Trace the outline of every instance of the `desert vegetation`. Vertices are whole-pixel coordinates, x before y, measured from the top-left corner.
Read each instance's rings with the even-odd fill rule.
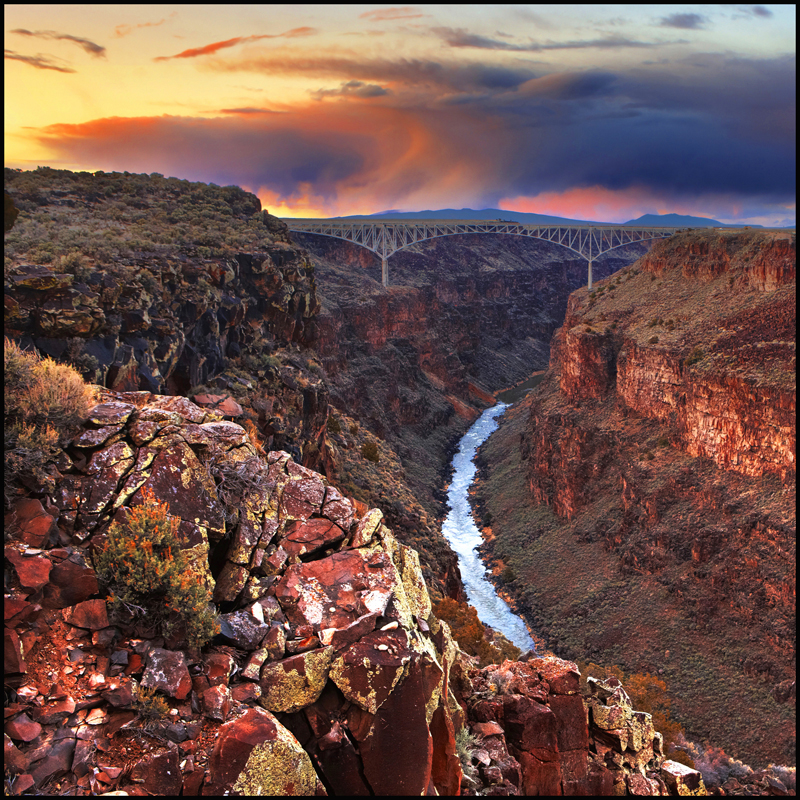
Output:
[[[72,367],[21,349],[18,344],[6,338],[4,344],[4,481],[6,505],[8,505],[12,484],[17,480],[34,487],[51,484],[54,479],[54,464],[61,450],[60,445],[86,417],[94,396],[94,391]]]
[[[167,503],[158,503],[145,488],[142,492],[142,504],[132,508],[125,523],[113,523],[107,533],[105,544],[94,552],[94,564],[100,581],[108,587],[110,593],[107,598],[114,613],[145,621],[163,635],[168,636],[177,631],[183,634],[191,647],[200,648],[219,631],[211,603],[211,593],[195,570],[189,569],[188,559],[181,549],[177,534],[178,520],[169,516]]]
[[[32,171],[5,169],[5,186],[20,214],[5,241],[6,267],[20,263],[49,265],[54,271],[72,273],[83,279],[92,265],[146,254],[151,256],[184,253],[202,257],[218,257],[257,250],[269,238],[260,213],[260,204],[255,196],[235,186],[222,187],[151,174],[73,172],[41,167]]]
[[[478,658],[480,667],[484,667],[490,664],[500,664],[507,659],[516,660],[521,653],[520,649],[501,637],[487,636],[486,628],[480,621],[474,606],[445,597],[434,608],[434,613],[449,625],[453,636],[463,651]]]

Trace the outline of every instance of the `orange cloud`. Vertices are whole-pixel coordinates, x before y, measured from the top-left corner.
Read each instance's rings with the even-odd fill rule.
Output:
[[[500,200],[499,209],[605,222],[625,222],[649,213],[663,214],[670,213],[686,214],[708,218],[725,219],[737,217],[741,210],[733,197],[719,194],[699,196],[692,200],[662,193],[653,188],[638,186],[615,190],[599,186],[571,188],[562,192],[544,192],[532,197],[521,196]]]
[[[375,22],[380,21],[387,21],[399,19],[410,19],[423,17],[428,15],[421,13],[420,10],[414,7],[395,7],[386,9],[378,9],[362,13],[358,16],[360,18]]]
[[[135,30],[143,28],[160,26],[168,20],[177,16],[177,11],[173,11],[168,17],[162,19],[157,22],[149,22],[132,25],[128,24],[121,24],[117,26],[114,31],[115,38],[121,38],[130,34]]]
[[[316,29],[306,26],[289,30],[281,34],[254,35],[234,38],[209,44],[202,47],[188,49],[172,56],[163,56],[155,57],[153,61],[162,61],[179,58],[192,58],[212,54],[220,50],[232,47],[244,43],[266,39],[283,38],[292,38],[310,35],[316,33]]]
[[[635,187],[619,190],[613,190],[598,186],[567,189],[562,192],[544,192],[532,197],[521,196],[513,198],[505,198],[499,202],[499,209],[550,215],[576,219],[625,221],[653,211],[656,201],[651,190],[641,187]]]

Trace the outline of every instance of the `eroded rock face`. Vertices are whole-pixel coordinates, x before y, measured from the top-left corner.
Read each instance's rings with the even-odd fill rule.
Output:
[[[74,454],[53,494],[36,505],[24,500],[12,518],[14,536],[5,548],[15,587],[7,601],[5,664],[18,701],[9,714],[13,768],[40,790],[59,776],[82,791],[111,788],[128,779],[114,761],[147,698],[135,689],[155,691],[173,710],[165,719],[152,721],[174,743],[166,748],[154,738],[134,777],[154,793],[218,794],[411,793],[457,788],[461,780],[453,739],[459,709],[446,685],[458,653],[446,627],[435,619],[416,552],[396,541],[379,512],[355,505],[315,472],[293,462],[287,452],[258,455],[243,428],[183,398],[106,392],[67,451]],[[112,522],[124,522],[130,508],[146,501],[145,488],[168,506],[197,580],[205,581],[226,612],[219,614],[220,632],[204,654],[181,648],[180,631],[166,643],[135,620],[110,619],[88,555]],[[90,741],[103,722],[111,742],[95,752],[74,742]],[[33,743],[59,735],[66,744],[47,750]],[[63,683],[42,682],[43,670],[68,676]],[[239,478],[238,494],[222,494],[220,487]],[[54,645],[53,636],[65,637],[67,647]]]
[[[529,417],[521,448],[533,501],[550,506],[562,520],[568,541],[600,542],[623,572],[650,586],[668,589],[661,608],[696,623],[710,654],[721,649],[741,629],[771,657],[761,676],[780,697],[779,684],[794,679],[796,410],[795,359],[796,318],[794,233],[787,232],[694,232],[659,242],[634,266],[571,295],[564,324],[552,340],[550,371],[529,403]],[[722,742],[727,720],[719,718],[714,743],[747,758],[778,762],[793,752],[794,728],[766,715],[773,735]],[[698,698],[672,698],[684,720],[697,713]],[[654,650],[670,649],[652,617],[640,625],[661,640]],[[596,626],[583,639],[588,652],[605,636]],[[725,665],[738,675],[732,686],[749,678],[742,661]],[[736,704],[733,687],[727,701],[744,724],[750,711]],[[570,602],[586,603],[577,590]],[[630,595],[622,596],[619,604],[630,604]],[[640,623],[626,614],[632,629]]]
[[[706,793],[699,772],[663,759],[662,736],[654,730],[650,715],[633,710],[625,689],[614,678],[605,683],[589,678],[590,696],[586,699],[579,694],[579,674],[575,663],[552,657],[505,663],[469,672],[471,693],[464,697],[468,712],[468,726],[478,741],[471,758],[476,767],[469,788],[492,795],[575,795],[676,794],[679,783],[682,795],[689,787],[698,794]]]

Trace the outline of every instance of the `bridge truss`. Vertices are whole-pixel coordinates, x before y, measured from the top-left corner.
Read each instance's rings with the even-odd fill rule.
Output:
[[[501,220],[475,221],[440,220],[407,220],[387,222],[357,221],[322,219],[284,219],[290,231],[315,234],[350,241],[375,253],[382,259],[382,284],[388,287],[388,257],[414,243],[434,238],[451,235],[488,233],[524,236],[558,244],[580,255],[588,261],[588,288],[592,289],[592,263],[600,255],[628,244],[671,236],[679,228],[584,225],[527,225]]]

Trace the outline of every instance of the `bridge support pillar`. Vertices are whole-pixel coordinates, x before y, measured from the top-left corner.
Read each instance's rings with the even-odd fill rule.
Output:
[[[381,257],[382,273],[382,284],[384,287],[388,287],[388,258]]]
[[[591,290],[592,288],[592,261],[593,260],[589,259],[588,264],[588,289]]]

